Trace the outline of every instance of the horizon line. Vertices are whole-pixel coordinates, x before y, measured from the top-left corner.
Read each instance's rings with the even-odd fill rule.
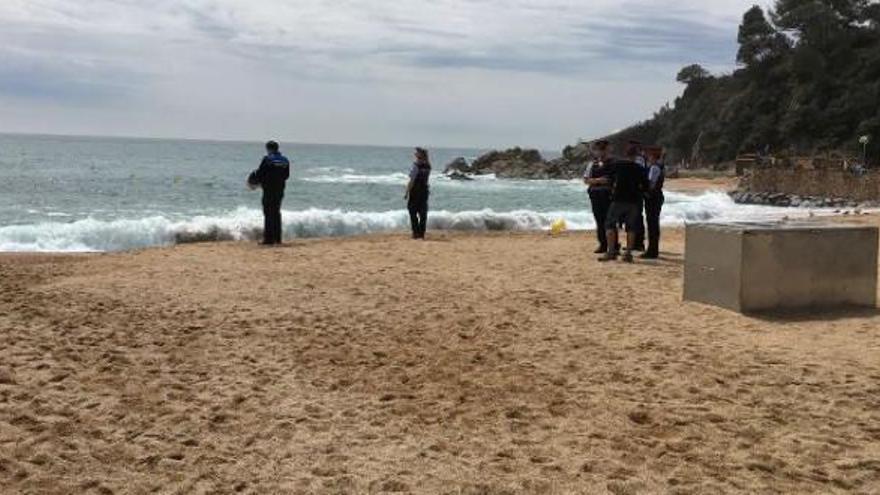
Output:
[[[153,136],[113,135],[43,132],[0,131],[0,136],[5,136],[88,139],[126,140],[141,141],[174,141],[210,143],[241,144],[258,144],[262,146],[267,140],[240,138],[208,138]],[[482,147],[466,146],[434,146],[427,144],[401,145],[397,144],[380,144],[332,142],[312,142],[288,140],[277,137],[268,139],[274,139],[284,145],[327,146],[348,147],[383,148],[393,148],[406,149],[418,147],[424,147],[428,149],[456,150],[499,151],[519,147],[527,150],[531,147],[519,145],[497,147],[493,146]],[[542,147],[531,148],[543,152],[560,152],[566,145],[559,149],[546,149]]]

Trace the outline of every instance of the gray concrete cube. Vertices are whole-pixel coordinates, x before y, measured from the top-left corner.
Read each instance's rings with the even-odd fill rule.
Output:
[[[876,308],[878,284],[878,248],[880,233],[876,227],[809,223],[811,222],[774,224],[693,224],[686,227],[684,299],[714,305],[744,313],[780,310],[795,310],[850,307]]]

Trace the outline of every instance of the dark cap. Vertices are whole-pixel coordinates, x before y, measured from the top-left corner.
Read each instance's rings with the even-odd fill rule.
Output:
[[[641,144],[637,141],[631,140],[627,142],[624,148],[626,156],[630,157],[635,156],[639,154],[641,150]]]
[[[415,154],[417,158],[417,161],[424,163],[429,163],[429,154],[427,149],[420,147],[415,147]]]
[[[277,152],[279,149],[279,145],[276,141],[272,140],[271,140],[267,142],[265,146],[267,150],[273,152]]]

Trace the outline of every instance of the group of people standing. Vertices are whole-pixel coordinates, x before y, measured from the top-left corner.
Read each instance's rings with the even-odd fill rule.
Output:
[[[663,188],[666,177],[661,148],[644,148],[639,142],[631,141],[624,146],[621,158],[613,158],[608,140],[599,140],[592,143],[593,160],[586,170],[584,176],[596,224],[596,232],[599,245],[595,252],[603,255],[599,261],[616,260],[621,255],[617,229],[623,225],[626,230],[625,250],[622,259],[626,262],[633,262],[632,251],[643,251],[642,259],[656,259],[659,255],[660,229],[660,215],[664,200]],[[248,183],[252,188],[263,187],[264,234],[263,245],[281,244],[281,208],[286,182],[290,174],[290,161],[280,153],[278,142],[270,141],[266,145],[267,152],[258,169],[253,171],[248,178]],[[426,234],[431,167],[428,150],[416,147],[404,198],[407,202],[413,239],[424,239]],[[648,241],[645,248],[645,233]]]
[[[606,140],[599,140],[592,143],[593,160],[584,173],[596,226],[596,232],[599,245],[595,252],[603,255],[598,261],[614,261],[621,255],[618,234],[619,227],[624,226],[627,234],[622,260],[626,262],[633,262],[633,251],[643,251],[642,259],[655,259],[659,257],[660,230],[660,215],[665,199],[663,192],[665,177],[662,148],[646,148],[636,141],[630,141],[623,146],[621,157],[617,158],[612,156],[610,143]],[[645,232],[649,244],[645,247]]]

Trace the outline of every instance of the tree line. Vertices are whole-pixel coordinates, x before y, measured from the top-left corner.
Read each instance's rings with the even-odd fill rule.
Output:
[[[626,129],[613,137],[619,139],[635,139],[664,145],[668,151],[670,162],[720,163],[732,160],[743,153],[802,154],[833,151],[861,156],[860,136],[871,136],[868,151],[875,164],[880,153],[880,2],[873,0],[777,0],[769,12],[756,5],[744,14],[738,35],[737,69],[731,74],[713,75],[699,65],[684,67],[678,75],[678,81],[687,87],[675,102],[660,109],[651,119]]]

